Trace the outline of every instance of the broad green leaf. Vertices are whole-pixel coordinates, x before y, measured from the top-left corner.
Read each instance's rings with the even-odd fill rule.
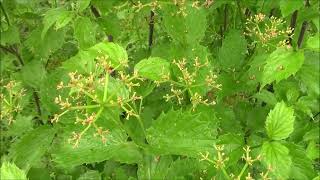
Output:
[[[91,0],[79,0],[77,1],[78,5],[78,9],[80,12],[85,10],[90,4]]]
[[[68,168],[80,165],[84,163],[88,163],[101,162],[105,160],[113,160],[128,164],[141,162],[142,158],[139,149],[133,142],[127,142],[127,137],[125,133],[121,130],[117,129],[111,129],[109,134],[106,137],[108,141],[104,144],[99,137],[94,137],[93,133],[97,133],[92,128],[87,131],[82,137],[79,143],[78,147],[75,147],[67,141],[72,137],[72,132],[80,133],[83,128],[81,128],[74,126],[63,127],[63,132],[57,140],[57,144],[54,150],[53,157],[53,161],[60,167]]]
[[[99,172],[100,171],[90,170],[80,176],[77,180],[101,180],[101,176]]]
[[[22,170],[17,167],[14,163],[7,162],[3,162],[0,169],[0,179],[3,180],[27,180],[26,173]]]
[[[28,172],[27,177],[31,180],[39,180],[37,179],[45,180],[49,180],[51,179],[50,174],[50,170],[46,167],[42,167],[44,168],[31,168]]]
[[[41,85],[42,81],[44,80],[46,75],[46,71],[44,66],[40,60],[36,60],[36,59],[26,64],[23,67],[21,71],[21,74],[23,82],[28,85],[32,87],[37,88]]]
[[[95,28],[96,30],[94,23],[92,23],[90,19],[86,17],[79,17],[75,22],[74,31],[74,35],[78,42],[81,49],[86,49],[94,45],[96,40],[96,36],[95,38],[96,33]]]
[[[305,87],[305,90],[309,93],[307,94],[319,96],[320,92],[320,61],[319,63],[320,54],[316,52],[308,51],[306,51],[305,54],[305,61],[301,68],[297,73],[297,77],[302,83]]]
[[[302,0],[280,0],[280,9],[283,17],[286,17],[292,13],[296,10],[298,10],[304,6],[304,1]]]
[[[20,43],[20,38],[19,29],[15,26],[9,26],[7,30],[0,33],[1,38],[0,39],[1,45],[10,45]]]
[[[42,58],[47,58],[53,53],[62,47],[64,43],[65,37],[65,31],[63,30],[59,30],[57,31],[52,28],[49,29],[43,38],[40,38],[42,29],[38,28],[33,31],[32,31],[30,35],[24,43],[29,50],[36,56]]]
[[[199,160],[190,158],[180,158],[175,161],[172,164],[169,169],[165,179],[175,180],[190,179],[197,179],[197,175],[201,169],[200,163]]]
[[[306,180],[312,179],[316,174],[313,169],[313,161],[307,157],[306,156],[306,152],[303,147],[296,145],[292,143],[287,143],[286,145],[290,152],[289,155],[291,156],[292,162],[290,177],[293,179]]]
[[[320,134],[320,127],[318,126],[313,128],[312,129],[305,133],[304,137],[303,135],[303,140],[306,141],[315,140],[319,140]]]
[[[312,160],[316,160],[316,159],[320,158],[320,150],[317,143],[314,141],[310,141],[307,147],[306,152],[305,152],[308,158]]]
[[[235,68],[237,69],[241,68],[242,63],[243,64],[247,49],[247,44],[246,40],[240,31],[236,30],[231,30],[226,36],[222,43],[222,47],[219,49],[218,56],[218,61],[221,67],[226,69],[226,70],[230,68],[231,69]]]
[[[261,89],[262,88],[266,85],[274,81],[277,83],[282,80],[285,79],[294,74],[300,69],[303,64],[304,60],[304,55],[303,51],[296,51],[298,52],[293,51],[293,49],[278,48],[278,49],[271,53],[269,57],[267,58],[265,68],[264,66]]]
[[[266,167],[271,166],[272,169],[271,174],[277,178],[275,179],[286,179],[288,178],[291,171],[291,166],[292,162],[291,158],[289,154],[289,150],[287,147],[276,141],[272,142],[265,142],[263,145],[261,150],[262,160]]]
[[[287,138],[293,132],[294,126],[294,119],[295,121],[294,111],[292,107],[287,107],[287,106],[283,101],[281,102],[276,104],[273,110],[270,111],[266,120],[266,127],[267,133],[269,137],[270,138],[274,140],[279,140]]]
[[[97,58],[106,58],[106,60],[110,65],[112,68],[123,69],[126,65],[128,62],[128,56],[124,48],[123,48],[117,44],[109,42],[103,42],[95,45],[85,50],[80,50],[78,54],[72,57],[63,63],[63,67],[69,71],[73,71],[74,72],[76,71],[80,73],[87,74],[94,71],[95,66],[96,62],[94,60]]]
[[[151,146],[151,150],[158,154],[171,154],[184,155],[194,157],[198,157],[199,153],[203,152],[212,151],[215,140],[216,133],[215,132],[216,124],[216,120],[211,118],[206,118],[205,115],[199,114],[194,115],[187,111],[180,110],[176,111],[172,110],[165,114],[161,114],[160,116],[147,131],[147,140],[150,146]]]
[[[100,56],[106,56],[107,60],[110,64],[112,68],[122,69],[123,68],[127,65],[128,61],[128,55],[125,49],[119,45],[115,43],[109,42],[103,42],[95,45],[88,49],[89,52],[96,56],[96,58]]]
[[[206,15],[205,9],[201,7],[199,9],[191,7],[191,3],[186,3],[185,8],[182,13],[178,7],[173,4],[167,4],[163,10],[163,14],[164,18],[163,19],[165,30],[170,36],[174,40],[180,43],[185,44],[198,44],[204,36],[207,24]],[[177,13],[180,11],[181,13]]]
[[[149,180],[156,179],[165,179],[166,176],[169,170],[170,165],[172,164],[173,160],[171,156],[158,156],[146,155],[145,154],[143,163],[139,164],[138,170],[137,174],[138,174],[139,179]]]
[[[263,90],[253,96],[254,97],[261,101],[265,102],[270,105],[274,106],[277,102],[277,100],[274,94],[266,90]]]
[[[9,151],[9,157],[13,159],[15,163],[16,164],[20,167],[26,168],[27,169],[34,165],[38,163],[42,156],[46,153],[49,148],[56,131],[54,130],[56,129],[51,126],[41,126],[27,133],[19,140],[13,144]]]
[[[57,8],[55,9],[51,9],[47,11],[44,17],[43,21],[44,27],[41,34],[41,38],[44,38],[45,35],[50,28],[51,26],[55,24],[55,29],[57,30],[65,26],[73,19],[74,13],[63,8]]]
[[[23,116],[19,114],[16,118],[16,119],[13,123],[9,128],[8,131],[8,135],[13,136],[19,136],[33,129],[33,117],[31,116]]]
[[[309,38],[307,42],[307,48],[310,48],[314,50],[319,52],[320,50],[320,36],[318,32],[317,34]]]
[[[157,57],[151,57],[153,58],[144,59],[135,65],[134,70],[134,71],[142,77],[150,79],[159,81],[163,79],[167,76],[170,77],[170,64],[167,60]]]

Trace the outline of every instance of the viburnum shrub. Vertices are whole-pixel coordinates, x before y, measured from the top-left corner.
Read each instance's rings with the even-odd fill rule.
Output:
[[[153,180],[168,179],[235,179],[239,180],[264,179],[279,179],[316,180],[320,177],[319,125],[320,83],[319,10],[319,0],[140,0],[0,0],[1,12],[1,38],[0,42],[1,68],[0,94],[1,104],[1,159],[0,180],[45,180],[49,179],[88,180],[125,179]]]

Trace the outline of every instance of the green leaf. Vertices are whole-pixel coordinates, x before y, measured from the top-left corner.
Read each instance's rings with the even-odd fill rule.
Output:
[[[96,32],[95,26],[88,17],[80,17],[75,21],[74,34],[74,35],[78,42],[81,49],[86,49],[94,45],[96,40],[96,36],[95,38]]]
[[[27,133],[10,148],[9,152],[9,157],[13,159],[16,164],[20,167],[26,168],[27,169],[32,166],[38,163],[38,162],[48,149],[56,132],[54,128],[50,126],[41,126]]]
[[[0,179],[3,180],[27,180],[26,173],[22,170],[17,167],[14,163],[7,162],[3,162],[3,163],[0,169]]]
[[[19,29],[15,26],[9,26],[7,30],[0,33],[1,37],[0,39],[1,45],[7,45],[5,44],[10,45],[20,43],[20,38]]]
[[[297,73],[297,77],[302,83],[305,87],[306,91],[311,95],[319,96],[320,92],[320,65],[319,61],[320,55],[319,53],[310,51],[306,51],[305,54],[305,61],[301,68]]]
[[[272,142],[266,142],[263,144],[261,152],[262,156],[262,160],[266,167],[271,166],[272,169],[271,174],[277,178],[275,179],[287,179],[291,170],[291,166],[292,162],[291,158],[289,155],[289,149],[280,143],[276,141]]]
[[[167,60],[157,57],[152,57],[150,58],[141,60],[140,62],[135,65],[134,70],[137,73],[142,77],[150,79],[159,81],[163,79],[167,76],[170,77],[170,64]]]
[[[41,38],[44,38],[45,35],[50,28],[51,26],[55,24],[55,29],[57,30],[65,26],[73,19],[74,13],[63,8],[57,8],[55,9],[51,9],[47,11],[44,17],[43,21],[44,27],[41,34]]]
[[[93,133],[97,133],[92,128],[87,131],[82,137],[79,143],[78,147],[74,148],[68,141],[72,136],[72,132],[81,132],[82,128],[74,126],[63,127],[63,132],[57,140],[58,143],[54,151],[53,156],[53,160],[60,167],[68,168],[80,165],[84,163],[89,163],[100,162],[106,160],[113,160],[128,164],[141,162],[142,158],[139,149],[133,142],[127,142],[127,137],[125,133],[121,130],[117,129],[111,129],[109,134],[107,136],[107,142],[104,144],[99,137],[94,137]]]
[[[292,164],[290,176],[292,179],[307,180],[311,179],[316,175],[313,169],[313,161],[307,157],[306,156],[306,152],[303,147],[296,145],[292,143],[287,143],[286,145],[287,147],[290,151],[289,155],[290,155],[292,160]]]
[[[221,67],[226,69],[231,68],[231,69],[236,68],[236,69],[240,68],[244,61],[245,56],[246,56],[247,47],[247,43],[244,37],[240,31],[236,30],[231,30],[227,35],[223,41],[222,46],[219,50],[218,55],[218,61]]]
[[[40,60],[34,60],[26,64],[23,67],[21,71],[22,79],[24,83],[32,87],[37,88],[41,85],[42,81],[44,80],[46,75],[46,71],[44,66]]]
[[[99,172],[100,171],[90,170],[80,176],[77,180],[101,180],[101,176]]]
[[[292,107],[287,107],[285,103],[283,101],[281,102],[276,104],[273,110],[270,111],[266,120],[266,127],[267,133],[269,137],[270,138],[274,140],[279,140],[287,138],[293,132],[294,128],[294,119],[295,121],[294,111]]]
[[[91,0],[79,0],[77,1],[78,5],[78,9],[80,13],[81,12],[85,10],[90,4]]]
[[[261,88],[263,88],[265,85],[270,83],[274,81],[277,83],[282,80],[285,79],[294,74],[300,69],[304,61],[304,55],[303,51],[299,51],[295,52],[292,48],[288,50],[289,49],[282,48],[278,48],[278,49],[271,53],[267,60],[266,59],[266,64],[263,71],[262,84]]]
[[[9,128],[8,131],[8,135],[13,136],[19,136],[33,129],[33,117],[31,116],[23,116],[19,114],[18,115],[13,123]]]
[[[101,56],[105,56],[107,57],[107,61],[110,62],[111,67],[114,68],[121,69],[125,67],[125,66],[128,62],[128,55],[125,49],[121,46],[117,44],[110,42],[101,42],[103,43],[99,43],[88,49],[89,52],[97,57]]]
[[[204,36],[206,28],[207,23],[206,18],[206,12],[204,8],[200,7],[199,9],[191,7],[191,3],[186,3],[185,8],[182,13],[177,13],[180,11],[180,7],[173,5],[175,4],[166,5],[163,9],[163,14],[164,18],[163,19],[165,30],[170,36],[174,40],[180,43],[185,44],[198,44]],[[182,14],[185,13],[185,16]]]
[[[319,52],[320,50],[320,39],[319,41],[320,37],[320,35],[318,32],[317,34],[309,38],[307,42],[307,48],[309,48]]]
[[[277,100],[274,94],[266,90],[263,90],[253,96],[254,97],[263,102],[265,102],[270,105],[274,106],[277,102]]]
[[[43,38],[40,39],[42,28],[38,28],[33,31],[32,31],[30,35],[24,43],[26,46],[32,53],[38,57],[44,58],[48,58],[49,56],[50,55],[63,46],[65,38],[65,31],[63,30],[59,30],[57,31],[52,28],[49,29]]]
[[[304,1],[302,0],[281,0],[280,3],[280,9],[283,17],[286,17],[292,13],[296,10],[298,10],[304,6]]]
[[[117,44],[109,42],[103,42],[95,45],[85,50],[80,50],[78,54],[72,57],[63,63],[63,67],[69,71],[73,71],[74,72],[76,71],[80,73],[88,74],[94,70],[96,62],[94,61],[97,57],[98,58],[104,57],[108,63],[109,63],[112,68],[123,69],[128,62],[128,56],[126,52],[122,47]]]
[[[216,122],[212,118],[208,118],[205,114],[192,114],[188,111],[181,111],[183,110],[176,111],[172,110],[165,114],[161,114],[160,116],[147,131],[147,141],[148,141],[152,151],[154,151],[158,154],[171,154],[184,155],[194,157],[198,157],[200,152],[212,151],[215,140],[216,132],[215,134]]]
[[[170,165],[172,164],[173,160],[171,156],[159,156],[145,155],[143,163],[139,164],[139,168],[137,173],[139,179],[150,179],[148,180],[155,179],[167,179],[165,178],[169,170]]]

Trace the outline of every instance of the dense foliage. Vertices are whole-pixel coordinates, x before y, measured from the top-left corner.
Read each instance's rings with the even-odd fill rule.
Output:
[[[202,0],[198,1],[176,0],[127,0],[0,0],[1,10],[1,39],[0,43],[1,67],[1,179],[60,180],[138,179],[142,180],[175,179],[287,179],[305,180],[319,179],[320,166],[319,143],[319,105],[320,101],[319,56],[319,0]]]

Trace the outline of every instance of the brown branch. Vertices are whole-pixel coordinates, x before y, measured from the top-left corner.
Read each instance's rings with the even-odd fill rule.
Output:
[[[304,36],[308,26],[308,22],[306,21],[304,21],[302,25],[298,40],[298,44],[297,42],[298,46],[298,48],[301,48],[303,40],[304,40]]]
[[[290,28],[293,30],[291,34],[289,34],[289,40],[288,40],[290,45],[292,45],[292,37],[291,37],[295,30],[296,26],[298,12],[297,10],[295,11],[294,12],[291,17]]]
[[[154,13],[151,9],[150,15],[149,26],[149,37],[148,41],[149,49],[150,51],[153,44],[153,40],[154,26]]]

